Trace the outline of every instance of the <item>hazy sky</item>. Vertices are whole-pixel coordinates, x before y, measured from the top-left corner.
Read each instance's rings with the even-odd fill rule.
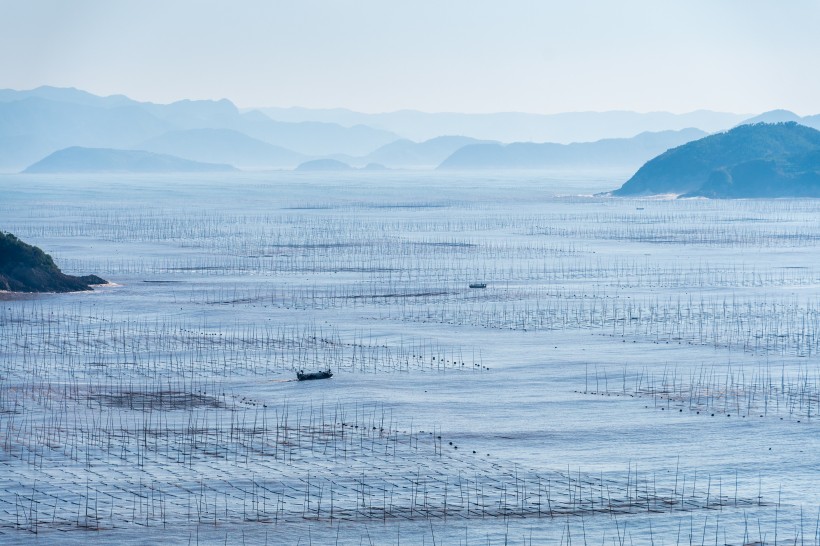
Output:
[[[784,107],[802,114],[820,113],[820,0],[568,0],[564,1],[390,0],[220,0],[0,0],[0,87],[24,89],[41,85],[74,86],[99,94],[123,93],[140,100],[167,102],[183,98],[228,98],[241,106],[343,107],[370,112],[403,109],[476,112],[505,111],[551,112],[612,109],[688,111],[701,108],[749,113]]]

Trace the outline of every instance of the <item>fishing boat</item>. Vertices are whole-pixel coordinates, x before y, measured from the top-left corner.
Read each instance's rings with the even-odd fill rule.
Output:
[[[469,286],[469,288],[474,289],[482,289],[487,287],[487,284],[485,283],[470,283]]]
[[[321,371],[305,373],[302,369],[297,372],[297,379],[300,381],[310,380],[325,379],[331,378],[333,375],[332,371],[329,369],[325,371]]]

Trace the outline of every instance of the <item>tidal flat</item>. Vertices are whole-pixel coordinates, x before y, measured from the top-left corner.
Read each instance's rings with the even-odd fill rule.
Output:
[[[817,413],[820,406],[820,200],[623,199],[598,195],[621,185],[628,172],[455,173],[381,171],[333,173],[227,173],[195,175],[1,175],[0,228],[44,249],[67,274],[97,274],[113,283],[86,293],[0,296],[0,543],[458,544],[820,544],[820,439]],[[329,380],[297,382],[296,370],[334,372]]]

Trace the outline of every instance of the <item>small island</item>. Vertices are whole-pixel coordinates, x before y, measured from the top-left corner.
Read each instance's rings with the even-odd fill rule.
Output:
[[[78,277],[62,273],[50,256],[37,247],[25,243],[12,234],[0,232],[0,291],[21,292],[27,293],[40,292],[68,292],[93,290],[92,285],[108,284],[104,279],[94,275],[90,275]]]

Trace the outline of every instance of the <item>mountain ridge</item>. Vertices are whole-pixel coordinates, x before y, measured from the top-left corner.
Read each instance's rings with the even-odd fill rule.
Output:
[[[789,190],[773,191],[772,182],[793,183],[799,179],[805,184],[811,184],[812,172],[820,170],[820,131],[794,122],[770,124],[764,123],[741,125],[726,132],[707,136],[668,150],[648,161],[618,189],[611,193],[615,196],[638,196],[664,194],[691,196],[729,197],[750,196],[789,196]]]
[[[294,123],[274,121],[260,112],[240,112],[232,102],[226,99],[215,101],[199,101],[185,100],[165,105],[138,102],[123,96],[99,97],[78,89],[42,87],[30,91],[0,90],[0,170],[17,171],[55,151],[73,146],[134,149],[141,143],[171,131],[198,129],[225,129],[243,133],[248,137],[307,156],[317,156],[335,153],[365,155],[399,138],[396,134],[364,126],[346,127],[337,124],[314,122]]]
[[[693,127],[709,132],[729,129],[751,115],[699,110],[687,113],[614,111],[594,112],[569,112],[550,114],[539,114],[516,112],[480,113],[476,114],[447,112],[433,113],[406,109],[392,112],[370,114],[344,109],[313,109],[297,107],[283,108],[268,107],[259,109],[272,118],[284,121],[323,120],[345,125],[360,123],[391,131],[405,138],[418,142],[444,135],[460,135],[481,140],[508,142],[552,142],[563,144],[594,141],[609,138],[630,138],[644,132],[657,132],[665,130],[678,130]]]
[[[156,153],[166,154],[194,161],[224,163],[243,169],[276,168],[291,168],[306,160],[306,156],[297,152],[256,139],[241,132],[230,129],[201,128],[170,131],[136,145],[138,149]]]
[[[484,143],[471,145],[460,148],[439,165],[440,170],[457,169],[469,170],[476,169],[530,169],[561,168],[579,166],[600,168],[605,167],[637,167],[648,159],[669,148],[705,136],[706,132],[690,128],[679,131],[647,132],[628,139],[603,139],[596,142],[563,144],[555,143],[534,143],[524,142],[507,144],[495,143]]]

